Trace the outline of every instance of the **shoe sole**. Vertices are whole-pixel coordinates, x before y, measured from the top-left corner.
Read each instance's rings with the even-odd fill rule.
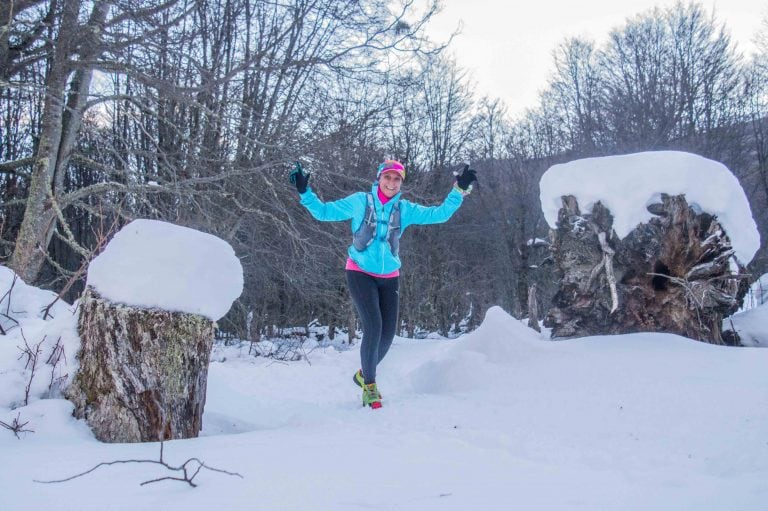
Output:
[[[378,400],[367,403],[364,400],[362,404],[364,408],[365,407],[369,407],[373,409],[377,409],[382,407],[382,403],[380,399]]]

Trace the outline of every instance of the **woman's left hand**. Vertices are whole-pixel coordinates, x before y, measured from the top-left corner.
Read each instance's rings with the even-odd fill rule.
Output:
[[[307,189],[308,183],[311,173],[309,172],[305,172],[302,167],[300,162],[296,161],[293,169],[289,176],[290,182],[295,185],[299,194],[305,193]]]
[[[459,189],[464,193],[470,193],[472,189],[472,183],[477,182],[476,171],[468,167],[470,166],[466,164],[461,174],[457,175],[456,180],[456,184]]]

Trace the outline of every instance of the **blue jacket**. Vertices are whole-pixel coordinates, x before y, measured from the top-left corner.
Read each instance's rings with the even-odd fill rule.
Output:
[[[442,223],[449,219],[462,203],[463,195],[453,188],[441,205],[429,207],[416,204],[400,198],[401,194],[397,194],[385,204],[381,203],[377,193],[378,183],[374,183],[372,190],[377,219],[388,219],[395,203],[399,202],[400,213],[401,235],[408,226]],[[323,203],[310,188],[300,196],[302,205],[319,221],[336,221],[351,220],[351,229],[354,234],[363,223],[368,203],[368,193],[358,192],[339,200]],[[390,273],[400,268],[401,264],[400,258],[392,253],[388,242],[384,239],[387,227],[387,223],[381,222],[371,244],[364,251],[359,251],[351,245],[348,250],[349,257],[361,268],[369,273],[384,274]]]

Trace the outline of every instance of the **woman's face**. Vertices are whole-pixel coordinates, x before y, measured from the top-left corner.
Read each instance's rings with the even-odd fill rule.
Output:
[[[385,196],[390,198],[399,193],[403,180],[401,176],[396,172],[383,172],[379,179],[379,186]]]

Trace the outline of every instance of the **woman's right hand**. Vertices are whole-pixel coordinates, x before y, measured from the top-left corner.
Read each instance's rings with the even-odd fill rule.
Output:
[[[302,167],[299,161],[296,161],[293,169],[289,176],[290,182],[295,185],[297,190],[299,194],[305,193],[307,188],[309,179],[311,174],[310,172],[305,172]]]

